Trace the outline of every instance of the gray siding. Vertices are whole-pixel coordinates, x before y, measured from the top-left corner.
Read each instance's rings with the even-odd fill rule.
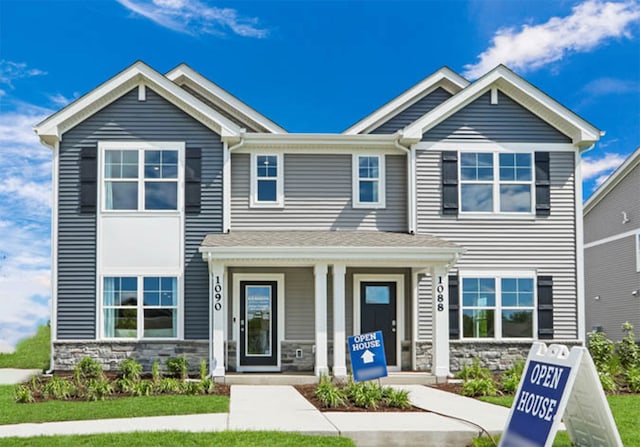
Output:
[[[487,92],[474,101],[427,132],[423,136],[423,141],[478,141],[487,140],[503,142],[571,143],[570,139],[504,94],[499,91],[498,104],[493,105],[490,103],[491,93]]]
[[[284,154],[284,208],[250,208],[250,154],[232,154],[231,175],[231,224],[233,230],[293,229],[304,230],[352,230],[361,229],[387,231],[407,231],[406,160],[405,155],[386,155],[386,209],[353,209],[352,204],[352,154],[288,154]]]
[[[633,290],[640,290],[640,273],[636,271],[636,247],[635,235],[604,244],[585,249],[586,328],[590,332],[594,326],[602,326],[608,337],[617,340],[621,339],[624,335],[621,329],[622,324],[627,321],[633,324],[637,338],[640,331],[640,297],[631,295]],[[599,300],[595,300],[596,296],[600,296]]]
[[[638,165],[597,204],[584,218],[584,236],[585,244],[611,236],[629,231],[635,228],[640,228],[640,165]],[[622,224],[622,211],[626,212],[630,222]]]
[[[451,94],[442,88],[437,89],[391,118],[369,133],[374,134],[390,134],[409,125],[452,96]]]
[[[96,148],[99,140],[146,141],[186,141],[186,148],[202,148],[202,212],[198,215],[186,215],[185,230],[185,337],[189,339],[208,339],[208,278],[207,267],[197,252],[199,246],[206,233],[221,231],[222,211],[222,180],[221,176],[222,156],[222,146],[219,136],[168,102],[151,90],[147,88],[147,100],[142,102],[137,100],[137,88],[92,116],[65,134],[60,147],[60,178],[58,273],[58,339],[95,339],[96,303],[96,215],[79,214],[79,160],[81,148]]]
[[[431,234],[459,244],[467,249],[455,268],[476,269],[480,268],[507,269],[536,269],[538,275],[552,275],[554,283],[554,336],[558,339],[575,339],[577,335],[575,211],[574,188],[574,153],[565,152],[550,152],[551,200],[551,216],[529,220],[515,219],[466,219],[441,215],[441,152],[420,150],[417,154],[417,204],[418,232]],[[428,339],[430,335],[430,315],[420,315],[420,336]],[[422,281],[420,289],[421,300],[430,300],[431,292],[428,281]],[[431,312],[430,302],[426,301],[420,312]]]

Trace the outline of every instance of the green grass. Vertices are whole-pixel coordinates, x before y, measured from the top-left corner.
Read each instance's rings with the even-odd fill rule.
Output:
[[[91,447],[112,446],[145,447],[175,446],[190,447],[200,446],[233,447],[259,446],[264,447],[355,447],[353,441],[347,438],[323,436],[313,436],[273,432],[227,432],[213,433],[153,432],[151,433],[135,433],[69,436],[60,436],[0,439],[0,447]]]
[[[638,424],[638,408],[640,408],[640,394],[633,395],[608,395],[607,399],[624,445],[629,446],[640,446],[640,427]],[[514,398],[509,395],[504,397],[485,397],[479,398],[483,401],[503,406],[510,407]],[[553,447],[571,447],[572,445],[567,434],[563,432],[557,434]],[[479,447],[488,447],[493,445],[487,438],[475,441],[474,446]]]
[[[0,354],[0,368],[37,369],[45,370],[50,368],[50,327],[47,325],[43,325],[38,328],[37,332],[34,336],[22,340],[17,344],[15,352],[8,354]]]
[[[229,404],[229,398],[225,396],[207,395],[194,396],[182,395],[167,395],[143,397],[128,397],[111,400],[90,402],[80,401],[50,401],[26,404],[17,404],[14,399],[14,385],[0,386],[0,425],[34,422],[103,419],[148,416],[212,413],[221,413],[228,412]]]

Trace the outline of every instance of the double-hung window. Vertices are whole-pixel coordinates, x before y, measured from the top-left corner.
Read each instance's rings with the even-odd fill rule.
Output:
[[[178,281],[176,277],[130,276],[103,278],[103,333],[105,338],[176,338],[178,334]]]
[[[535,306],[534,279],[533,275],[523,274],[506,274],[497,276],[483,275],[462,276],[462,330],[463,338],[505,339],[516,338],[533,338],[535,321]]]
[[[530,214],[534,211],[533,200],[533,158],[532,153],[461,152],[460,157],[460,195],[461,213],[474,214],[478,213],[485,214],[502,213],[509,214]]]
[[[385,188],[384,167],[385,161],[384,156],[376,155],[354,155],[353,162],[353,177],[354,181],[353,186],[353,201],[354,207],[365,208],[384,208],[385,204]]]
[[[272,206],[279,207],[283,206],[282,155],[278,154],[254,154],[252,157],[252,181],[251,202],[252,206]]]
[[[103,206],[105,210],[136,211],[175,211],[179,209],[180,149],[176,147],[147,148],[131,147],[131,143],[110,143],[104,145],[103,177],[104,181],[103,194]]]

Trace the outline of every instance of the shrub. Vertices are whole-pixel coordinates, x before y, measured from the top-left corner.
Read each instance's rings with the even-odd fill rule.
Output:
[[[405,409],[411,408],[411,404],[409,398],[409,392],[406,390],[401,390],[388,387],[384,389],[384,395],[383,399],[386,404],[390,407]]]
[[[503,373],[501,379],[501,384],[502,388],[505,393],[513,394],[517,391],[524,369],[525,364],[524,360],[520,359],[514,363],[514,365]]]
[[[59,400],[65,400],[69,398],[72,394],[74,390],[74,384],[65,379],[61,378],[57,376],[52,376],[51,379],[42,386],[42,394],[44,398],[51,398]]]
[[[207,377],[201,380],[201,387],[203,392],[207,394],[211,394],[215,393],[216,387],[216,385],[213,379]]]
[[[479,358],[475,357],[470,365],[468,364],[464,365],[460,371],[455,375],[456,378],[465,380],[466,381],[474,379],[491,379],[491,372],[486,368],[482,367]]]
[[[337,408],[345,405],[347,400],[345,393],[335,385],[331,381],[328,377],[323,375],[321,378],[316,390],[315,395],[325,408]]]
[[[157,385],[160,381],[161,377],[160,370],[159,361],[155,361],[152,366],[152,382]]]
[[[134,385],[135,387],[136,382],[128,378],[123,377],[118,379],[115,382],[116,389],[123,393],[133,395]]]
[[[130,392],[131,396],[149,396],[153,394],[154,390],[154,386],[152,382],[145,380],[142,381],[134,382]]]
[[[179,378],[183,380],[188,379],[188,362],[184,356],[180,356],[178,357],[171,357],[167,359],[166,364],[169,375],[175,378]]]
[[[587,346],[597,370],[601,372],[607,369],[607,365],[611,362],[614,355],[614,343],[606,337],[605,332],[593,332],[588,334],[588,339]]]
[[[127,379],[131,381],[136,382],[140,380],[140,376],[142,371],[142,365],[132,358],[126,358],[120,365],[118,369],[120,375],[123,379]]]
[[[640,348],[636,342],[635,335],[633,331],[633,327],[629,322],[625,322],[622,326],[623,331],[625,335],[623,339],[615,344],[615,349],[616,353],[619,357],[622,368],[627,369],[632,368],[636,366],[640,366]]]
[[[617,390],[617,385],[615,379],[613,375],[607,372],[599,372],[598,375],[604,391],[613,392]]]
[[[33,394],[31,390],[28,386],[24,385],[20,385],[15,388],[14,392],[16,403],[31,403],[35,401]]]
[[[163,378],[159,383],[157,387],[158,391],[164,394],[178,394],[182,392],[181,384],[177,379],[171,378]]]
[[[626,383],[630,391],[634,393],[640,393],[640,366],[637,366],[630,368],[626,371],[625,378]]]
[[[371,382],[351,382],[345,387],[345,391],[349,399],[353,401],[354,405],[360,407],[377,409],[379,404],[382,400],[383,394],[382,387],[375,383]]]
[[[181,384],[182,390],[184,394],[189,395],[196,395],[201,393],[202,391],[202,387],[201,382],[197,381],[182,381]]]
[[[471,379],[464,382],[462,388],[461,393],[466,396],[474,397],[483,396],[494,396],[498,394],[498,392],[495,383],[492,379],[482,378],[477,379]]]
[[[102,365],[96,360],[92,359],[88,357],[83,357],[80,361],[74,368],[74,376],[78,382],[82,381],[86,381],[92,379],[98,379],[102,377],[103,371]]]
[[[85,398],[90,401],[104,400],[113,393],[113,387],[109,380],[103,377],[97,379],[89,379],[86,385]]]
[[[202,361],[201,359],[199,371],[200,379],[203,380],[208,377],[208,372],[207,361],[203,359]]]

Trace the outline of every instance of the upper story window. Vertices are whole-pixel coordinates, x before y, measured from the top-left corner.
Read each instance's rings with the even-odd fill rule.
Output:
[[[252,183],[251,202],[252,206],[275,206],[279,207],[283,206],[282,154],[258,154],[252,156]]]
[[[462,213],[508,213],[531,214],[533,210],[533,160],[532,153],[493,153],[483,152],[479,153],[463,152],[460,155],[460,201]]]
[[[104,210],[137,211],[174,211],[179,210],[179,182],[181,177],[180,170],[180,149],[174,145],[168,148],[145,145],[150,148],[132,147],[132,143],[103,143],[104,150],[103,161],[103,188],[102,193]]]
[[[354,155],[353,164],[354,168],[353,177],[354,181],[353,188],[353,203],[354,207],[365,208],[384,208],[385,204],[385,199],[384,156],[374,155]]]

